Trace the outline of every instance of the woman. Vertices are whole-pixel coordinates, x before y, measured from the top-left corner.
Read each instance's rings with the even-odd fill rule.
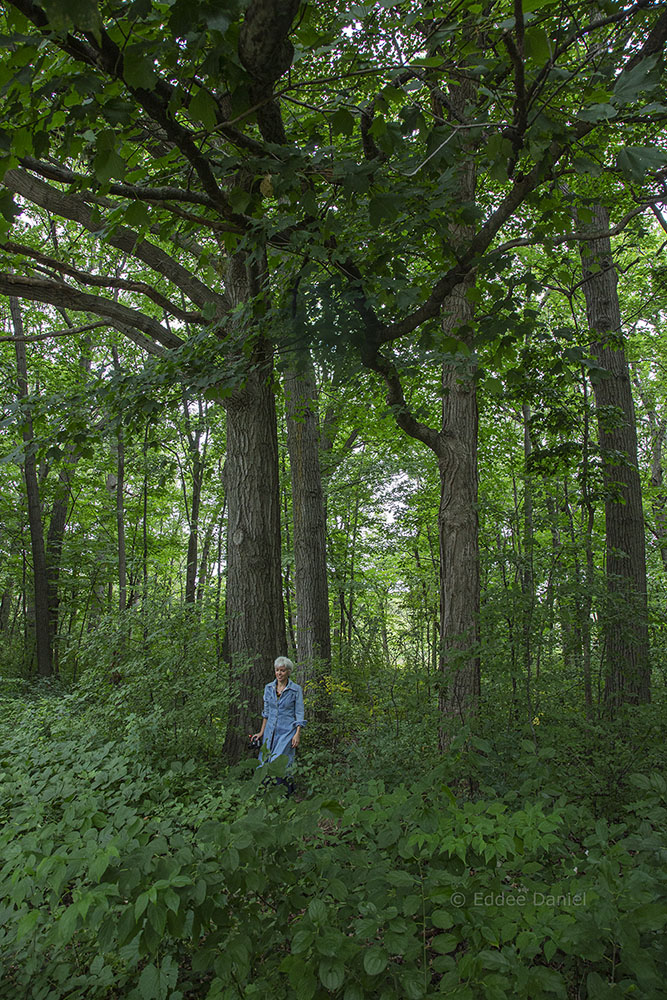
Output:
[[[305,726],[303,695],[302,688],[288,677],[294,665],[288,657],[280,656],[274,662],[275,681],[269,683],[264,687],[263,714],[262,730],[249,736],[252,743],[261,743],[260,766],[282,755],[287,755],[289,769],[293,765],[296,749],[299,745],[301,729]]]

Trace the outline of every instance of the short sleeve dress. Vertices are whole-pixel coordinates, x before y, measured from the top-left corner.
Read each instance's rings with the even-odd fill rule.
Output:
[[[298,726],[305,727],[303,693],[301,687],[290,679],[281,694],[278,697],[276,680],[265,685],[262,716],[267,720],[263,738],[264,742],[260,755],[260,766],[282,755],[287,755],[289,767],[294,763],[295,749],[291,745],[291,741],[296,732]]]

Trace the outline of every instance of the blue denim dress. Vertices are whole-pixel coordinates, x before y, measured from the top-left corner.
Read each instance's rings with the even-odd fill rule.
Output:
[[[289,679],[287,685],[278,699],[277,694],[277,686],[275,681],[268,683],[264,690],[262,717],[267,719],[263,739],[264,743],[260,755],[260,766],[282,755],[287,755],[289,767],[294,763],[295,750],[290,744],[298,726],[305,726],[303,694],[301,686]]]

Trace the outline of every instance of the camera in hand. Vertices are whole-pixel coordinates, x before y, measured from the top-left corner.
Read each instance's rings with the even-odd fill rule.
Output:
[[[250,738],[250,743],[251,747],[256,749],[260,749],[262,744],[262,737],[255,735]]]

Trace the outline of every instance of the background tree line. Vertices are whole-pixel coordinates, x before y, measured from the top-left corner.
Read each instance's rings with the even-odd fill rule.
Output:
[[[518,4],[510,10],[372,5],[348,11],[256,2],[244,11],[143,4],[105,8],[19,1],[6,9],[3,249],[7,357],[8,426],[19,429],[13,455],[25,472],[20,503],[7,536],[3,623],[44,676],[58,668],[64,644],[76,670],[71,636],[91,630],[95,615],[145,602],[151,589],[192,604],[215,603],[217,662],[230,664],[240,690],[229,705],[227,752],[238,757],[266,667],[278,649],[292,648],[313,685],[330,671],[332,622],[336,664],[379,656],[380,662],[427,665],[438,693],[441,747],[448,743],[451,719],[472,719],[480,707],[480,664],[499,636],[485,625],[496,587],[511,661],[512,697],[532,701],[546,654],[577,666],[587,712],[649,697],[648,595],[636,423],[618,276],[644,274],[641,257],[659,244],[664,153],[660,147],[662,60],[667,21],[660,6]],[[424,498],[404,501],[414,522],[390,565],[361,554],[372,549],[368,484],[381,480],[391,492],[424,482]],[[659,512],[661,418],[654,388],[636,363],[634,389],[649,401],[651,472]],[[659,323],[663,284],[655,272],[631,314],[635,329]],[[492,454],[479,482],[480,409],[510,452],[509,470]],[[487,491],[503,511],[493,545],[483,509]],[[419,609],[419,638],[397,644],[409,606]],[[391,527],[407,515],[389,499],[375,508]],[[104,459],[98,491],[77,486]],[[356,488],[335,486],[350,467],[359,468]]]

